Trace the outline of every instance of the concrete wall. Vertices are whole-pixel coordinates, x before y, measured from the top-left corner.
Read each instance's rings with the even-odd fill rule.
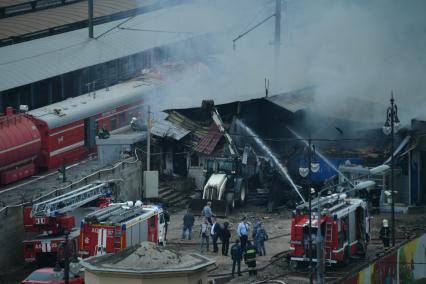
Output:
[[[23,214],[22,206],[10,208],[0,213],[0,275],[6,272],[7,268],[13,265],[18,265],[22,264],[24,259],[22,245],[21,243],[24,237]]]
[[[379,259],[353,276],[342,282],[346,284],[365,284],[388,283],[426,283],[426,233],[420,237],[406,243],[391,253]]]
[[[203,270],[195,273],[184,275],[186,274],[176,274],[162,275],[162,277],[149,278],[144,276],[133,275],[107,274],[99,274],[88,271],[85,271],[85,284],[114,284],[118,283],[123,284],[159,284],[157,283],[166,284],[207,284],[207,271]]]
[[[6,272],[9,267],[16,265],[22,265],[24,262],[22,245],[25,235],[23,228],[22,206],[17,207],[11,207],[4,210],[0,211],[0,275]],[[112,169],[108,169],[93,173],[83,180],[78,183],[72,184],[59,192],[66,192],[79,187],[94,180],[116,180],[113,190],[114,194],[118,200],[133,200],[141,199],[142,193],[141,162],[126,162]]]

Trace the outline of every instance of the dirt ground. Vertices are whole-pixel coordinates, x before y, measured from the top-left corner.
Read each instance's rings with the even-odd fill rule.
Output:
[[[249,223],[249,236],[251,236],[252,229],[254,224],[257,220],[261,220],[269,236],[269,240],[265,242],[266,256],[257,256],[257,266],[262,267],[270,263],[273,256],[289,249],[291,218],[291,211],[284,209],[277,213],[267,213],[266,208],[262,208],[253,206],[248,207],[234,211],[232,215],[227,218],[218,218],[218,222],[222,225],[226,221],[230,223],[231,239],[230,247],[237,237],[236,229],[242,217],[246,216]],[[169,225],[167,237],[169,247],[181,251],[200,253],[200,238],[199,234],[202,218],[195,216],[195,223],[193,229],[193,237],[191,241],[185,240],[181,240],[182,232],[183,215],[185,214],[186,210],[181,210],[171,215],[171,224]],[[202,254],[216,260],[216,266],[209,274],[212,278],[222,276],[230,276],[232,267],[232,261],[230,256],[226,257],[221,255],[221,243],[219,246],[219,251],[217,254],[212,252],[212,245],[210,239],[210,251]],[[242,277],[237,278],[231,283],[248,283],[248,277],[245,272]],[[246,266],[242,261],[240,269],[247,270]]]
[[[218,218],[218,222],[222,225],[226,221],[230,222],[231,238],[231,243],[237,238],[236,229],[242,217],[246,216],[252,229],[254,224],[257,220],[261,220],[269,236],[269,240],[265,242],[267,256],[257,256],[257,268],[263,268],[258,273],[257,277],[249,277],[247,273],[243,273],[243,276],[229,279],[232,267],[232,262],[229,256],[227,257],[221,255],[221,245],[219,245],[219,254],[212,253],[212,245],[210,240],[210,252],[203,252],[204,255],[213,259],[216,261],[216,265],[209,273],[210,279],[216,279],[216,283],[248,283],[278,277],[277,279],[286,280],[286,283],[308,283],[307,279],[304,275],[294,278],[280,277],[284,271],[290,271],[284,256],[289,249],[291,218],[291,211],[287,209],[282,209],[275,213],[267,213],[266,208],[262,208],[254,206],[250,206],[235,211],[227,218]],[[200,252],[199,248],[200,242],[199,231],[202,218],[197,216],[193,230],[193,237],[191,241],[185,240],[181,240],[182,230],[182,220],[186,210],[181,210],[171,214],[171,223],[168,230],[167,238],[169,247],[178,251],[193,252]],[[396,242],[401,243],[407,239],[426,232],[426,213],[418,214],[396,214]],[[371,241],[369,255],[374,256],[378,253],[383,252],[383,248],[379,236],[379,231],[384,218],[388,219],[390,224],[391,217],[389,213],[373,215],[371,221]],[[246,266],[242,261],[240,269],[247,270]],[[222,281],[217,281],[219,277],[224,277]],[[251,237],[251,229],[249,234]]]

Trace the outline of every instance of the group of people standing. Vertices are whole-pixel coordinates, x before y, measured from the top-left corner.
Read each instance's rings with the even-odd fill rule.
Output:
[[[244,259],[249,271],[249,275],[256,275],[256,255],[266,255],[265,245],[264,242],[268,240],[268,236],[260,221],[256,222],[252,230],[252,235],[253,243],[249,239],[250,226],[247,220],[245,216],[238,225],[236,229],[237,238],[231,248],[232,270],[233,277],[236,269],[239,276],[241,273],[241,261]],[[200,250],[202,254],[205,248],[209,252],[209,241],[211,237],[213,248],[213,253],[219,253],[218,240],[222,243],[221,251],[223,256],[228,256],[231,236],[230,225],[228,222],[224,222],[222,227],[217,221],[211,207],[211,202],[208,202],[201,212],[202,217],[204,218],[200,226]],[[191,240],[192,236],[192,230],[195,220],[193,214],[188,210],[183,219],[182,240]]]

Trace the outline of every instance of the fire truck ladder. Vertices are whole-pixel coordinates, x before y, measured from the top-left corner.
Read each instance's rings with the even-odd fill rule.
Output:
[[[37,203],[32,206],[32,216],[55,216],[55,214],[65,213],[81,206],[100,197],[105,195],[110,192],[109,187],[107,183],[94,183],[82,187],[51,199]]]
[[[124,204],[118,204],[113,204],[106,208],[91,213],[86,216],[85,220],[91,222],[89,221],[98,222],[105,222],[114,224],[119,223],[132,217],[143,212],[143,208],[137,207],[128,207]]]
[[[333,224],[329,222],[326,222],[326,224],[325,239],[326,243],[331,243],[333,239],[332,238],[333,228]]]
[[[333,224],[330,222],[326,222],[325,234],[324,255],[327,255],[329,260],[331,260],[332,256],[332,250],[333,232]],[[331,265],[331,262],[326,262],[330,265]]]

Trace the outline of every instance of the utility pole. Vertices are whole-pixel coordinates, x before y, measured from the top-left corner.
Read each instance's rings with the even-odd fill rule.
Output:
[[[391,196],[392,200],[391,205],[391,209],[392,239],[392,247],[395,247],[395,204],[394,197],[395,199],[394,192],[394,133],[395,115],[395,111],[396,105],[395,107],[393,93],[392,91],[391,96],[391,112],[390,116],[391,124]]]
[[[312,142],[310,138],[308,141],[308,156],[309,154],[308,161],[308,191],[309,197],[308,195],[309,205],[309,213],[308,211],[309,217],[309,224],[308,231],[309,237],[308,235],[309,247],[309,266],[310,270],[309,279],[309,283],[312,284],[313,282],[312,258],[312,209],[312,205],[311,200],[312,202],[311,183],[311,178],[312,150]]]
[[[94,37],[93,28],[93,0],[88,0],[88,22],[89,34],[89,38],[93,38]]]
[[[318,195],[317,200],[318,198],[317,207],[317,229],[316,244],[317,264],[317,284],[322,284],[324,283],[323,274],[323,269],[322,260],[323,256],[322,253],[323,249],[322,245],[321,224],[321,202],[320,198],[321,196],[322,190],[321,190]]]
[[[276,0],[275,22],[275,43],[274,41],[275,49],[275,59],[277,65],[280,57],[281,33],[281,8],[282,0]]]
[[[150,107],[148,104],[148,115],[147,132],[147,171],[150,171],[150,147],[151,129],[151,116]]]
[[[70,269],[69,264],[69,253],[68,248],[69,236],[69,232],[67,231],[65,231],[65,235],[64,252],[64,282],[65,284],[69,284],[69,274]]]

